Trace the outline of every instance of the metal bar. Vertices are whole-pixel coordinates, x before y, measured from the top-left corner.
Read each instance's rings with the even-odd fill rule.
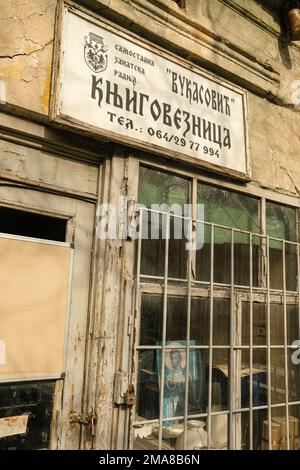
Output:
[[[297,248],[297,279],[298,297],[298,339],[300,339],[300,246],[298,243]],[[298,345],[297,348],[299,347]]]
[[[266,239],[267,249],[266,255],[267,259],[267,363],[268,391],[268,428],[269,446],[269,450],[272,450],[272,435],[271,422],[272,418],[271,401],[271,350],[270,346],[271,340],[271,334],[270,329],[271,325],[270,312],[270,265],[269,242],[269,238],[267,235]]]
[[[162,348],[159,346],[137,346],[138,351],[139,350],[159,350]],[[190,346],[190,349],[195,350],[209,350],[209,346],[198,346],[194,345],[196,346]],[[165,349],[166,351],[177,350],[181,351],[179,350],[185,351],[185,348],[181,348],[174,346],[166,346]],[[213,346],[213,349],[219,349],[221,350],[226,349],[230,350],[230,346],[220,345],[222,346]],[[249,345],[244,347],[234,347],[234,349],[241,349],[241,348],[245,349],[249,349]],[[257,346],[257,348],[265,348],[265,346]]]
[[[164,280],[164,276],[157,276],[151,275],[141,274],[141,278],[146,279],[150,279],[162,281]],[[174,278],[170,277],[169,280],[169,281],[178,282],[187,283],[187,278]]]
[[[137,426],[152,424],[158,424],[160,420],[154,419],[156,420],[142,420],[134,421],[132,425]],[[162,419],[163,422],[170,421],[174,421],[183,420],[185,416],[176,416],[178,417],[166,418]],[[187,417],[193,419],[200,418],[207,418],[209,413],[201,413],[203,414],[191,415]],[[219,411],[213,412],[212,410],[211,416],[229,415],[229,411]],[[263,405],[261,406],[253,406],[253,411],[267,410],[269,406]],[[237,414],[243,412],[247,412],[251,409],[247,408],[238,408],[233,411],[233,414]],[[272,405],[272,409],[281,408],[285,406],[285,403],[280,403]],[[289,403],[290,406],[300,406],[300,401],[298,401]]]
[[[208,440],[208,448],[210,451],[211,445],[211,424],[212,402],[212,373],[213,351],[213,322],[214,300],[214,226],[212,223],[211,230],[211,241],[210,272],[210,312],[209,323],[210,327],[209,332],[209,363],[208,402],[208,418],[207,422]]]
[[[135,314],[137,317],[139,323],[140,320],[140,294],[141,296],[140,287],[140,277],[141,259],[142,237],[142,228],[143,214],[143,210],[144,209],[140,208],[138,213],[138,226],[139,228],[137,244],[136,272],[135,300]],[[138,356],[139,332],[139,328],[137,324],[137,337],[135,341],[135,347],[133,350],[133,359],[135,364],[138,365]],[[136,415],[136,405],[134,405],[131,411],[131,419],[133,420]],[[130,432],[129,445],[130,448],[133,448],[132,442],[133,434],[134,433]],[[133,365],[130,369],[131,375],[133,371],[136,367]],[[135,374],[135,380],[137,380],[137,374]],[[130,419],[128,417],[128,422]]]
[[[285,363],[285,394],[286,418],[287,446],[287,450],[291,449],[290,448],[289,437],[289,395],[288,372],[288,360],[287,337],[287,317],[286,294],[286,244],[284,240],[282,246],[283,268],[283,297],[284,319],[284,341]]]
[[[160,396],[159,423],[159,450],[161,450],[162,442],[162,428],[164,391],[165,367],[165,361],[166,339],[167,317],[168,288],[168,273],[169,251],[170,227],[170,214],[166,214],[166,228],[165,251],[164,279],[163,311],[163,318],[162,341],[162,354],[161,373]]]
[[[265,237],[267,231],[266,224],[266,201],[264,198],[261,200],[260,211],[260,218],[261,232],[263,235],[260,242],[260,246],[259,253],[260,251],[259,264],[259,285],[263,288],[267,288],[267,281],[266,276],[268,275],[267,270],[268,272],[267,263],[268,265],[267,256],[267,242]],[[270,290],[270,284],[269,287]]]
[[[250,430],[249,441],[250,439],[249,446],[250,450],[253,450],[253,236],[254,235],[250,234],[250,248],[249,252],[250,260],[250,308],[250,340],[250,379],[249,402],[250,407],[249,411],[249,424]]]
[[[189,370],[190,348],[190,335],[191,313],[191,293],[192,271],[192,246],[191,246],[193,234],[193,219],[191,218],[189,222],[189,241],[188,260],[187,264],[188,272],[187,300],[187,327],[186,350],[186,365],[185,388],[185,395],[184,418],[184,451],[187,446],[187,433],[188,417],[189,405],[188,407],[189,399]]]
[[[160,211],[147,208],[143,208],[144,212],[154,213],[162,215],[168,215],[168,212]],[[248,235],[249,235],[254,233],[243,229],[234,228],[235,232]],[[185,216],[174,214],[173,213],[171,217],[189,221],[189,216]],[[206,225],[211,227],[212,223],[194,218],[194,222],[199,223]],[[215,228],[231,229],[231,227],[225,225],[214,223]],[[281,242],[285,241],[285,239],[276,237],[268,237],[273,241]],[[264,238],[265,234],[264,230],[262,234],[256,233],[254,234],[255,236],[260,238]],[[289,243],[293,245],[297,245],[297,242],[289,241]],[[262,218],[263,220],[263,215],[265,211],[264,208],[262,208]],[[265,203],[262,200],[262,207],[263,207]]]
[[[234,349],[234,329],[235,323],[234,319],[235,315],[234,288],[234,229],[231,229],[231,307],[230,330],[230,371],[229,375],[230,379],[229,387],[230,393],[229,419],[229,449],[234,451],[235,433],[234,418],[233,414],[235,399],[235,386],[234,388],[236,373],[234,369],[234,360],[235,356]]]

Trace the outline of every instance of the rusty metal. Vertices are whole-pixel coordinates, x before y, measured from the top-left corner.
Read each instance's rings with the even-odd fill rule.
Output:
[[[124,404],[128,406],[134,406],[136,402],[136,398],[134,386],[133,384],[130,384],[126,393],[124,400]]]
[[[97,418],[93,412],[87,414],[83,414],[75,412],[76,411],[71,411],[70,414],[69,418],[69,422],[72,424],[78,424],[88,426],[92,436],[95,436],[96,432],[96,430]]]

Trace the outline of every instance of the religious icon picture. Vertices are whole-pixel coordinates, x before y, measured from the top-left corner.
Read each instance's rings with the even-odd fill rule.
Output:
[[[187,358],[186,341],[166,342],[166,347],[164,369],[164,382],[163,405],[163,418],[167,418],[180,417],[184,416],[185,408],[186,380],[188,380],[188,413],[192,412],[203,407],[204,389],[204,375],[201,360],[201,351],[196,349],[191,349],[196,344],[192,341],[190,342],[189,363],[187,368]],[[157,353],[157,363],[160,389],[161,388],[162,366],[162,352],[160,349]],[[172,424],[178,424],[178,420],[164,421],[163,426],[168,426]]]

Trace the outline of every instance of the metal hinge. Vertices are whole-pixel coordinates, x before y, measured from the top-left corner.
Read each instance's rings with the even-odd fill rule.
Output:
[[[123,372],[116,372],[115,376],[114,387],[114,403],[118,405],[124,405],[131,406],[135,405],[136,401],[136,397],[135,392],[134,385],[129,383],[128,374]]]
[[[73,411],[70,412],[70,417],[69,419],[70,423],[75,423],[88,426],[90,430],[92,436],[95,436],[96,426],[96,421],[97,419],[94,413],[82,414]]]

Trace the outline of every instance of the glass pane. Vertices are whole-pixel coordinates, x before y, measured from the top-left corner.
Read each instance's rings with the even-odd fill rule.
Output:
[[[196,298],[192,300],[191,309],[191,339],[195,340],[197,345],[209,345],[210,317],[210,300],[206,299]],[[230,300],[214,299],[213,314],[213,345],[217,346],[229,345],[230,312]]]
[[[283,243],[272,239],[269,239],[269,252],[270,286],[271,289],[283,290]]]
[[[162,341],[163,307],[163,295],[143,294],[141,304],[140,337],[140,345],[145,346],[157,345],[160,346]],[[184,340],[187,336],[187,298],[170,296],[167,302],[167,320],[166,341],[177,341]]]
[[[169,212],[180,216],[189,215],[189,213],[185,214],[185,210],[190,211],[187,205],[190,201],[190,180],[178,177],[171,174],[147,168],[141,166],[139,177],[139,191],[138,200],[140,204],[150,209],[162,212]],[[166,217],[155,213],[145,213],[145,217],[143,221],[143,235],[141,259],[141,273],[145,275],[158,276],[164,276],[165,256]],[[187,252],[185,248],[184,231],[183,220],[171,217],[170,224],[169,261],[168,276],[174,278],[186,278],[186,270]]]
[[[252,277],[253,287],[259,287],[260,269],[261,271],[260,264],[260,254],[262,251],[262,246],[263,242],[262,238],[257,236],[253,236],[252,239]]]
[[[283,348],[278,349],[272,349],[271,352],[271,403],[274,404],[284,403],[286,398],[285,387],[285,352]]]
[[[136,411],[138,418],[151,420],[159,418],[159,389],[158,374],[157,353],[155,350],[139,351],[138,367],[137,390],[137,398]]]
[[[159,276],[164,276],[165,272],[165,256],[167,229],[167,218],[165,215],[143,211],[142,226],[141,261],[141,266],[140,271],[142,275]],[[189,234],[185,226],[185,222],[184,218],[171,216],[170,221],[169,251],[168,266],[168,276],[171,278],[186,278],[187,274],[187,258],[188,254],[187,247],[187,241],[184,234]]]
[[[209,303],[209,299],[201,298],[193,298],[191,302],[191,326],[190,335],[191,339],[195,341],[199,345],[209,345],[210,312]]]
[[[253,346],[262,346],[267,344],[267,304],[263,303],[253,303]],[[270,305],[270,329],[271,345],[278,346],[284,346],[284,310],[283,305],[272,303]],[[287,339],[289,344],[290,344],[299,337],[298,321],[298,310],[297,306],[291,305],[287,305],[287,318],[288,330]],[[249,345],[250,341],[250,303],[244,301],[243,305],[242,324],[242,345]]]
[[[281,205],[269,202],[267,202],[266,207],[266,231],[267,235],[276,238],[283,239],[295,242],[297,233],[296,228],[296,209],[291,207]]]
[[[212,438],[211,447],[217,449],[224,450],[228,450],[228,429],[229,419],[228,414],[214,414],[211,417],[211,440]],[[215,405],[212,410],[213,413],[219,411],[219,407]]]
[[[263,303],[255,303],[253,311],[253,344],[258,346],[267,344],[267,305]]]
[[[296,209],[291,207],[281,205],[267,202],[266,209],[266,232],[268,236],[291,241],[296,241],[297,234],[296,227]],[[282,259],[283,255],[282,250],[282,243],[274,240],[270,240],[270,283],[272,289],[283,289],[283,264]],[[295,290],[296,266],[295,249],[290,246],[287,246],[286,255],[286,262],[291,262],[291,266],[287,265],[287,290]]]
[[[189,382],[188,407],[188,411],[189,415],[199,414],[206,413],[207,402],[207,395],[206,372],[208,365],[208,350],[190,349],[190,359]]]
[[[179,341],[184,340],[187,336],[187,298],[183,297],[168,297],[167,314],[167,326],[166,337],[167,341]]]
[[[142,296],[141,305],[140,333],[140,345],[146,346],[157,345],[157,342],[162,342],[162,331],[163,309],[163,296],[159,295],[152,295],[146,294]]]
[[[216,227],[214,231],[214,282],[224,284],[231,284],[231,230],[222,228]]]
[[[200,231],[203,235],[203,246],[197,250],[196,255],[196,276],[197,280],[200,280],[204,282],[210,282],[211,270],[211,226],[198,223],[196,229],[197,227],[197,235]]]
[[[268,409],[262,409],[253,411],[253,450],[268,450]]]
[[[255,233],[259,233],[259,203],[257,199],[202,183],[198,183],[198,204],[204,204],[204,219],[206,222],[247,231]],[[215,262],[214,269],[215,273],[214,280],[218,283],[225,283],[229,284],[231,280],[230,272],[231,258],[231,231],[216,227],[215,230]],[[244,234],[235,234],[235,284],[249,285],[249,236]],[[210,240],[208,230],[206,230],[205,239],[205,244],[202,252],[198,254],[200,266],[197,273],[201,280],[209,281],[208,275],[205,276],[203,264],[206,262],[206,267],[210,266],[207,262],[210,258]],[[254,249],[254,263],[257,264],[257,249]],[[257,273],[257,268],[253,270]]]
[[[267,404],[267,357],[266,350],[253,350],[252,384],[252,406],[263,406]],[[242,359],[240,375],[241,377],[241,402],[240,404],[241,408],[248,408],[250,405],[250,351],[242,351]]]
[[[300,401],[300,367],[299,363],[295,362],[293,356],[293,352],[292,350],[288,350],[288,379],[289,395],[288,400],[289,398],[289,402],[293,402]]]
[[[263,303],[255,303],[255,301],[252,305],[253,313],[253,346],[260,346],[267,345],[267,305]],[[250,345],[250,302],[243,302],[242,321],[242,345]]]
[[[279,345],[283,346],[284,344],[284,310],[283,305],[277,304],[271,304],[270,307],[270,327],[271,345]]]
[[[4,418],[13,416],[28,415],[27,433],[0,438],[0,450],[36,450],[49,448],[50,438],[50,430],[55,382],[51,382],[44,382],[4,384],[0,384],[0,418]]]
[[[249,412],[244,411],[246,412],[238,413],[235,417],[237,426],[240,427],[241,431],[240,434],[238,431],[236,438],[236,450],[249,450],[249,441],[250,437],[249,430],[250,423]]]
[[[213,358],[212,381],[212,404],[213,408],[217,411],[223,411],[228,410],[229,404],[229,379],[230,375],[229,360],[229,351],[226,349],[217,349],[213,351]],[[206,374],[208,379],[208,372],[207,374]]]
[[[154,205],[159,205],[166,204],[169,206],[173,206],[171,211],[182,216],[184,205],[189,203],[190,187],[190,180],[176,176],[172,174],[141,166],[140,165],[139,176],[139,184],[138,203],[150,208]]]
[[[250,235],[241,233],[236,233],[235,231],[234,236],[234,283],[239,285],[248,286],[250,283]]]
[[[198,186],[198,204],[204,204],[204,221],[255,233],[259,233],[259,201],[255,198],[246,196],[242,194],[227,190],[212,186],[207,184],[199,183]]]
[[[250,303],[248,302],[243,302],[242,305],[242,315],[241,320],[242,334],[242,338],[241,344],[245,346],[251,345],[250,344]],[[254,312],[255,305],[257,305],[253,303],[252,306]],[[239,346],[239,343],[235,345]]]
[[[268,398],[267,391],[267,349],[254,349],[253,352],[253,406],[263,406],[267,405]]]
[[[287,339],[288,345],[292,345],[294,342],[300,339],[299,318],[299,307],[296,303],[295,305],[287,305]]]
[[[269,421],[268,414],[267,412],[264,420],[262,424],[262,450],[271,450],[275,451],[282,450],[286,450],[286,438],[287,440],[286,428],[285,407],[279,407],[271,409],[271,421]]]
[[[235,244],[234,249],[234,283],[237,285],[250,286],[250,234],[239,233],[235,232],[234,237]],[[258,287],[259,271],[259,253],[261,241],[259,237],[253,236],[252,241],[252,279],[253,287]]]
[[[250,401],[249,402],[250,380],[250,355],[249,350],[243,350],[239,351],[236,351],[237,356],[240,360],[240,368],[237,372],[237,376],[240,380],[240,388],[240,394],[238,390],[238,396],[240,396],[240,400],[236,401],[235,408],[244,408],[249,407]]]
[[[187,263],[188,255],[186,234],[188,237],[188,230],[187,223],[184,219],[176,217],[170,217],[170,232],[169,251],[168,276],[171,278],[181,278],[187,279]]]
[[[213,325],[213,345],[218,346],[229,345],[230,327],[230,317],[231,313],[230,302],[229,300],[215,299],[214,302]]]
[[[271,413],[272,417],[272,421],[271,425],[272,429],[272,450],[287,450],[287,443],[288,435],[287,430],[286,407],[280,407],[278,408],[273,408]]]
[[[289,409],[289,429],[290,449],[293,450],[300,450],[300,434],[299,436],[300,430],[300,405],[296,405],[294,406],[290,406]]]
[[[296,245],[294,245],[286,243],[285,245],[286,267],[286,290],[291,291],[297,291],[297,249]]]
[[[164,215],[143,211],[142,226],[141,258],[140,272],[142,275],[155,276],[159,276],[163,277],[165,274],[165,268],[166,226],[166,216]]]

